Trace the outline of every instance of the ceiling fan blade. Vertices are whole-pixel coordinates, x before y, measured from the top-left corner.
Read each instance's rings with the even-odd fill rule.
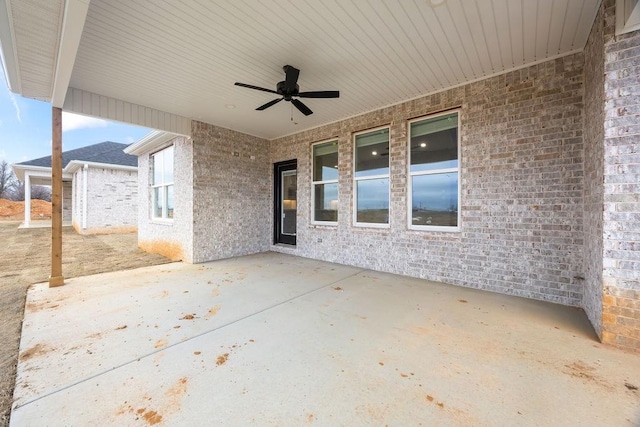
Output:
[[[311,91],[309,92],[302,92],[296,95],[297,96],[303,98],[339,98],[340,94],[339,95],[339,91]]]
[[[292,99],[291,101],[296,108],[303,114],[306,116],[313,114],[312,110],[309,109],[305,104],[300,101],[296,99]]]
[[[285,98],[277,98],[255,109],[261,111],[266,109],[270,107],[283,100]]]
[[[263,91],[271,93],[278,94],[276,91],[260,87],[252,85],[236,82],[235,85],[238,86],[249,88],[251,89]]]
[[[283,69],[285,73],[285,92],[295,92],[296,86],[300,71],[294,67],[289,65],[284,65]]]

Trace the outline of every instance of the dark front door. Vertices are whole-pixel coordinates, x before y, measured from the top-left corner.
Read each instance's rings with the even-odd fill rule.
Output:
[[[274,243],[281,243],[295,245],[296,241],[297,194],[297,175],[296,171],[297,165],[297,160],[291,160],[274,164]]]

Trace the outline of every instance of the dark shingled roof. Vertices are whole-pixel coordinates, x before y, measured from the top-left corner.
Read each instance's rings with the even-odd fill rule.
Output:
[[[66,167],[68,163],[74,160],[137,167],[138,165],[137,156],[127,154],[123,151],[128,145],[126,144],[108,141],[68,151],[62,152],[62,168]],[[51,167],[51,156],[40,158],[19,163],[18,165],[47,167]]]

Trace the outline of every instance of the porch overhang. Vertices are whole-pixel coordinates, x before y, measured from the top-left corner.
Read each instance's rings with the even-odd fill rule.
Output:
[[[469,2],[461,0],[446,0],[440,4],[428,1],[371,3],[353,2],[317,7],[317,2],[305,1],[292,6],[287,0],[272,0],[254,5],[217,1],[177,6],[169,0],[136,0],[120,3],[103,0],[0,0],[0,51],[9,89],[26,97],[43,100],[67,111],[156,129],[190,137],[192,119],[271,140],[357,115],[583,50],[601,0],[516,1],[512,0]],[[282,68],[286,63],[301,69],[300,86],[306,90],[339,89],[340,99],[307,101],[314,114],[303,118],[285,102],[262,112],[254,110],[272,96],[232,85],[236,80],[270,88],[283,78]],[[628,14],[629,21],[637,12],[636,6]],[[280,11],[286,11],[287,18],[284,26]]]
[[[157,131],[153,131],[124,149],[125,153],[138,156],[158,150],[164,146],[178,135],[167,132]]]
[[[119,165],[106,163],[95,162],[76,160],[71,160],[63,170],[63,174],[71,176],[78,170],[84,167],[106,169],[122,171],[131,172],[137,172],[138,168],[134,166]]]
[[[16,176],[19,180],[24,181],[26,176],[29,176],[31,185],[51,185],[52,175],[52,171],[51,167],[33,166],[15,164],[11,166]],[[63,181],[72,181],[72,174],[68,171],[63,171],[62,177]]]

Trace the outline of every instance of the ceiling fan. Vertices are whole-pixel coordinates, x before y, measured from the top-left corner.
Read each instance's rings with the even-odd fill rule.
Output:
[[[339,98],[339,91],[317,91],[299,92],[299,86],[297,83],[300,71],[294,67],[286,64],[283,68],[285,75],[285,80],[278,83],[275,90],[268,89],[243,83],[236,82],[235,85],[252,89],[271,93],[281,95],[281,97],[268,102],[266,104],[259,106],[256,110],[262,111],[274,105],[283,100],[291,102],[300,112],[306,116],[313,114],[313,111],[307,107],[304,103],[293,97],[304,98]]]

